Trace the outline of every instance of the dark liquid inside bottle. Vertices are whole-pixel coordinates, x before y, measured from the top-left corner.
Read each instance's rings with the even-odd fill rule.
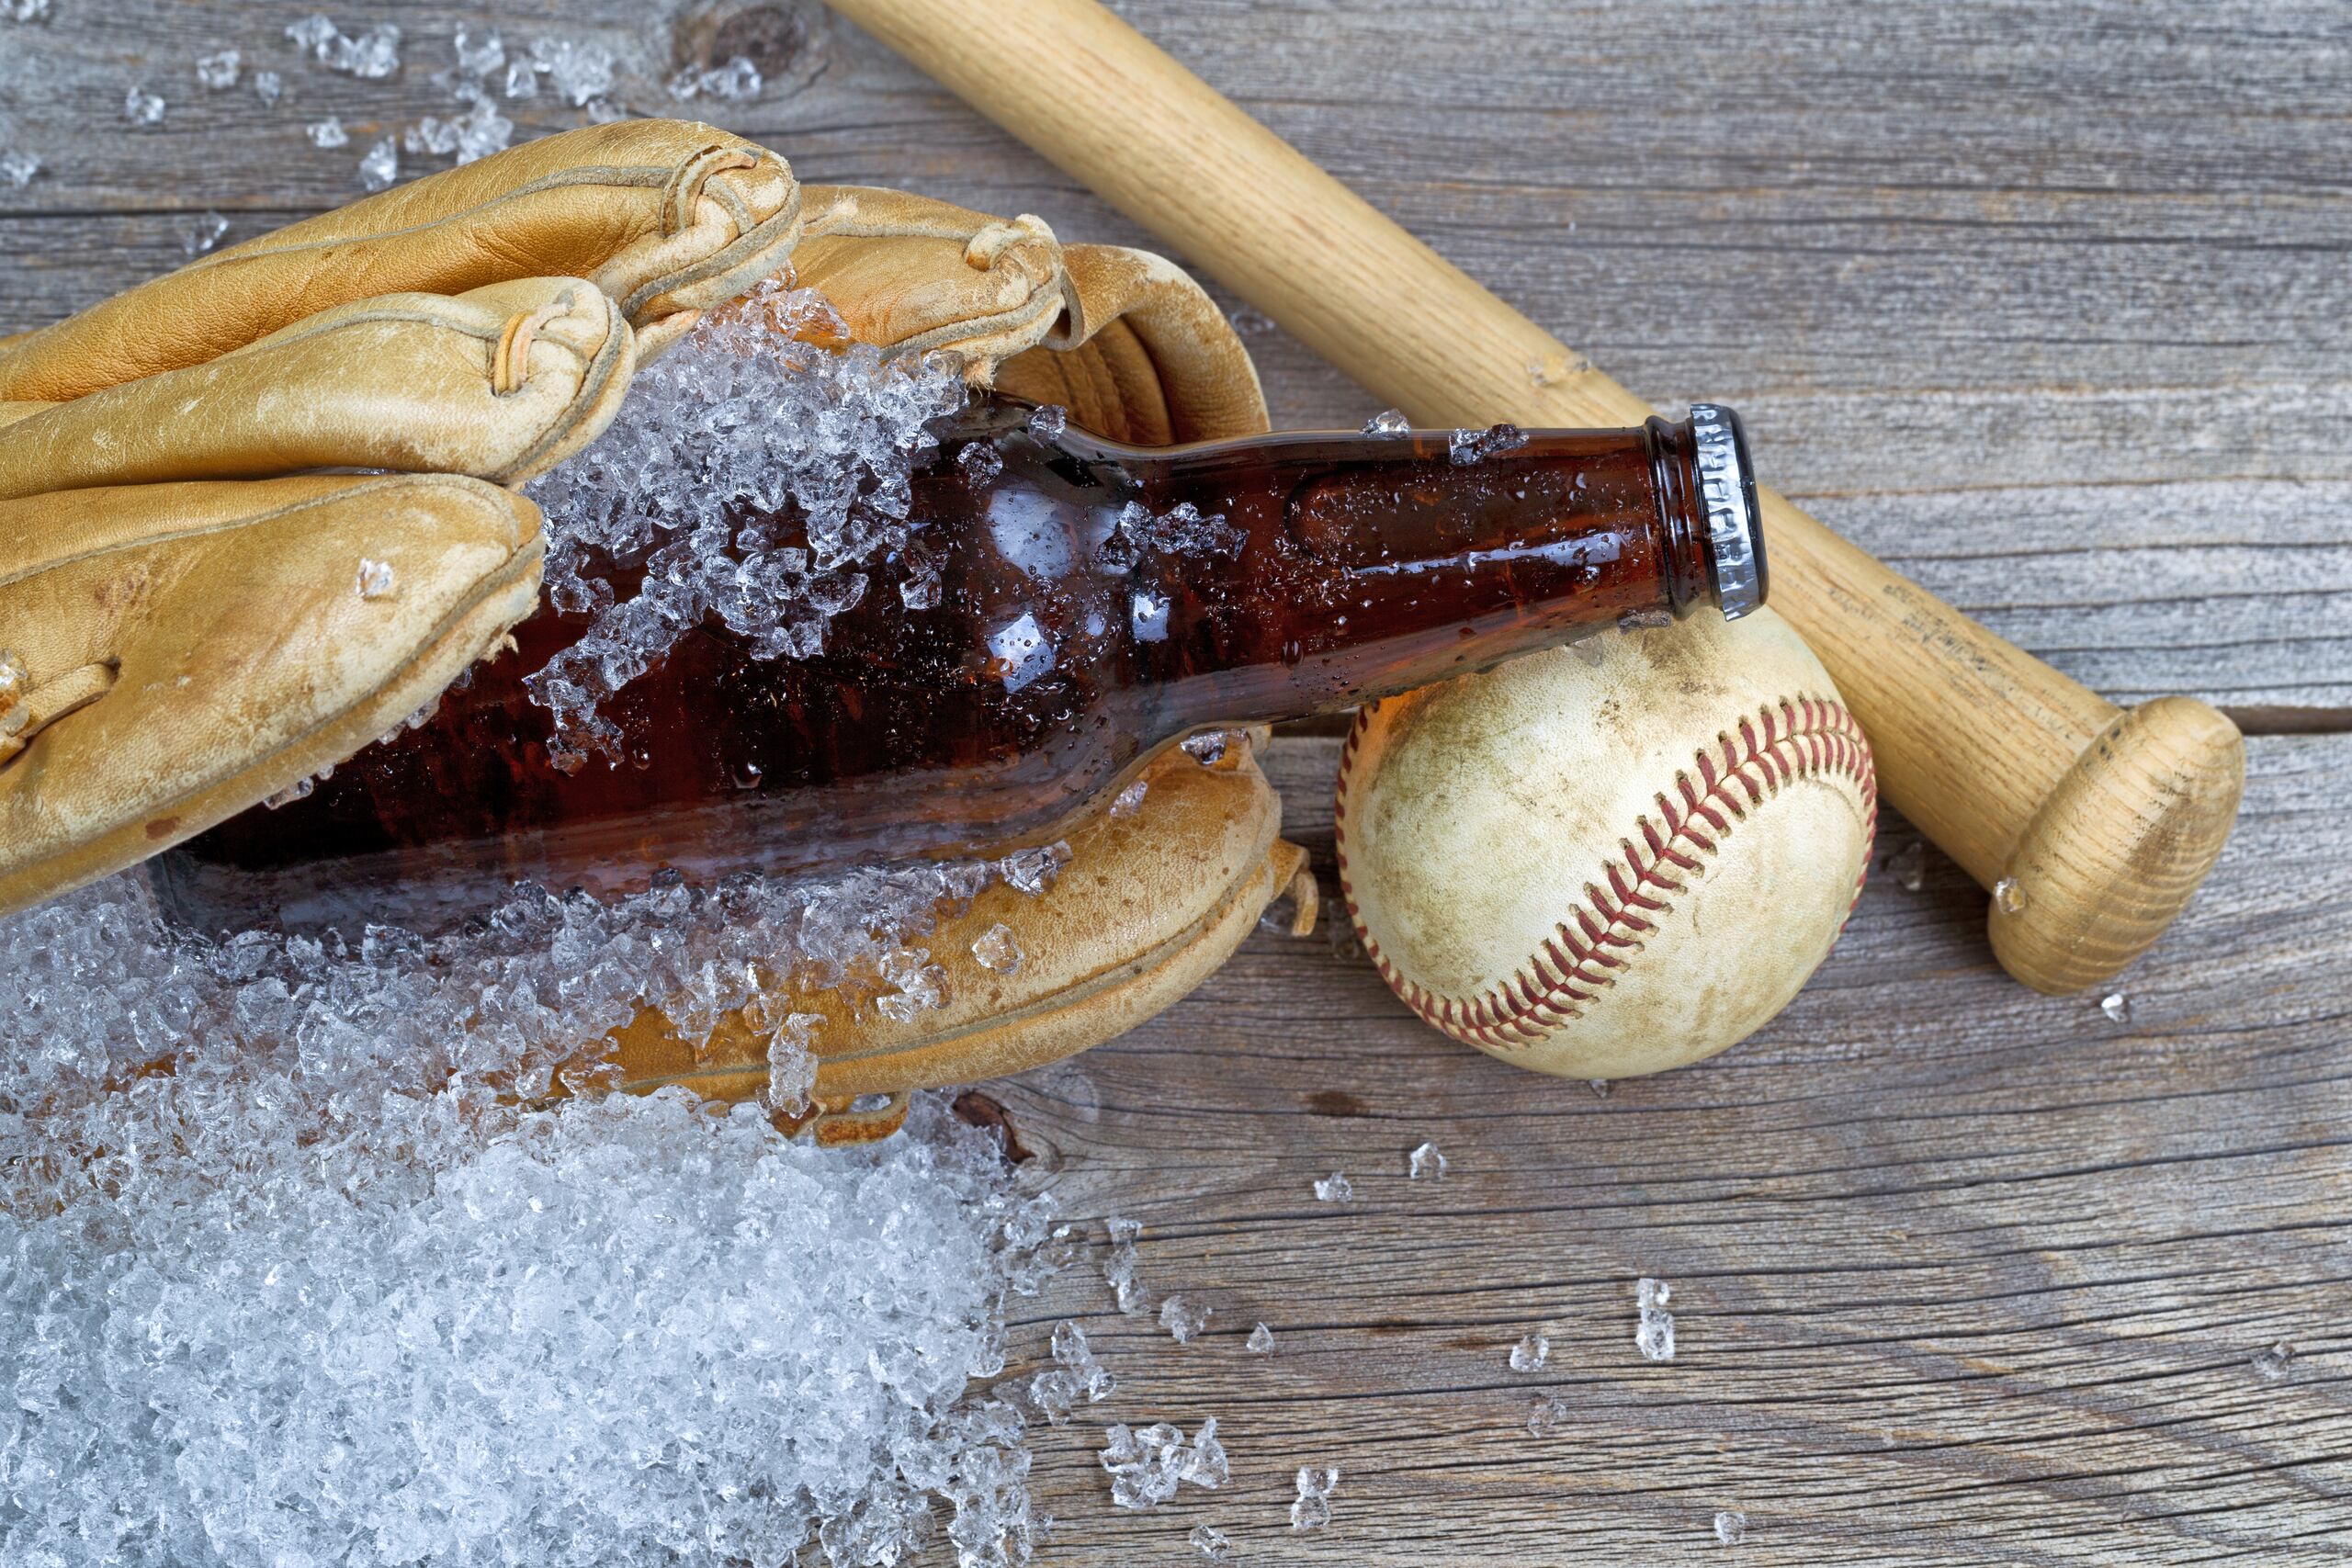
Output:
[[[620,742],[567,772],[550,713],[524,684],[592,623],[547,604],[514,630],[515,648],[476,668],[425,723],[369,746],[298,801],[249,810],[152,863],[166,903],[198,927],[382,921],[426,928],[487,907],[516,878],[608,894],[640,887],[662,866],[702,880],[745,871],[811,873],[885,859],[1001,851],[1052,839],[1169,743],[1198,728],[1332,712],[1637,616],[1679,615],[1718,599],[1724,520],[1709,517],[1707,432],[1655,420],[1640,430],[1540,433],[1464,462],[1447,434],[1279,436],[1173,449],[1123,448],[1037,419],[1026,405],[982,400],[953,423],[913,480],[910,544],[871,568],[864,597],[834,616],[814,657],[762,658],[715,620],[684,631],[662,662],[599,704]],[[1754,499],[1737,452],[1740,526],[1753,547]],[[621,598],[636,587],[632,568],[606,563]]]

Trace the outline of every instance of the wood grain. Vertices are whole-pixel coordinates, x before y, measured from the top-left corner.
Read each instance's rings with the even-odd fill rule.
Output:
[[[1114,1310],[1091,1266],[1015,1309],[1014,1371],[1027,1371],[1057,1317],[1084,1320],[1124,1387],[1074,1426],[1035,1434],[1040,1504],[1062,1519],[1044,1564],[1182,1564],[1192,1523],[1216,1522],[1259,1563],[2342,1563],[2352,1555],[2352,1206],[2344,1175],[2352,1130],[2350,736],[2257,739],[2242,828],[2185,919],[2123,979],[2132,1022],[2024,993],[1997,976],[1962,874],[1930,852],[1918,893],[1877,875],[1830,964],[1767,1033],[1713,1063],[1599,1095],[1492,1064],[1421,1029],[1342,943],[1259,935],[1206,988],[1147,1030],[995,1095],[1073,1217],[1141,1217],[1144,1282],[1215,1303],[1211,1335],[1187,1348]],[[2332,0],[1947,5],[1917,0],[1603,4],[1121,0],[1120,11],[1312,156],[1654,401],[1716,395],[1741,407],[1781,489],[1962,609],[2120,702],[2180,689],[2286,725],[2352,723],[2352,183],[2345,178],[2343,67],[2352,10]],[[401,23],[411,65],[387,84],[295,65],[280,32],[313,6],[55,0],[51,23],[0,27],[0,139],[50,165],[22,191],[0,186],[0,333],[36,325],[175,264],[179,215],[218,208],[237,239],[358,195],[355,165],[370,137],[448,104],[433,84],[456,21],[605,40],[623,55],[622,98],[655,113],[671,67],[733,39],[781,85],[715,118],[780,148],[807,179],[904,185],[993,210],[1041,212],[1068,238],[1136,239],[1134,228],[815,4],[365,6],[335,16]],[[1094,1459],[1104,1419],[1222,1417],[1235,1482],[1144,1516],[1115,1512]],[[1357,424],[1370,399],[1278,332],[1251,336],[1280,424]],[[280,108],[201,95],[186,62],[224,42],[288,75]],[[1278,746],[1292,830],[1328,849],[1329,739]],[[1667,1366],[1634,1355],[1634,1279],[1674,1280],[1681,1355]],[[1291,1470],[1327,1461],[1345,1469],[1328,1532],[1288,1534]],[[133,132],[119,117],[130,81],[177,73],[164,128]],[[1405,1182],[1405,1152],[1427,1136],[1456,1162],[1442,1189]],[[1540,1328],[1555,1345],[1544,1373],[1510,1374],[1508,1346]],[[1308,1183],[1340,1168],[1365,1196],[1345,1212],[1315,1203]],[[348,150],[311,149],[300,125],[332,111],[353,126]],[[1719,1548],[1709,1521],[1726,1506],[1750,1514],[1746,1545]],[[2301,1348],[2276,1384],[2250,1359],[2282,1337]],[[1552,1437],[1525,1431],[1539,1393],[1566,1402]],[[582,118],[541,100],[515,118],[543,131]],[[1261,1316],[1280,1336],[1268,1362],[1237,1343]]]
[[[2312,848],[2342,840],[2333,802],[2352,780],[2352,737],[2258,739],[2243,826],[2199,902],[2124,984],[2132,1018],[2021,992],[1993,966],[1965,877],[1930,850],[1918,891],[1876,874],[1840,947],[1791,1010],[1744,1046],[1703,1065],[1612,1089],[1541,1078],[1452,1044],[1408,1015],[1344,941],[1259,934],[1210,986],[1148,1027],[1055,1069],[985,1088],[1091,1238],[1085,1265],[1018,1315],[1013,1375],[1032,1371],[1054,1320],[1080,1322],[1121,1384],[1117,1395],[1038,1439],[1040,1492],[1077,1562],[1179,1562],[1194,1522],[1226,1529],[1248,1561],[1350,1563],[1613,1563],[1712,1560],[1716,1509],[1749,1515],[1737,1562],[1781,1563],[2340,1562],[2352,1555],[2352,1238],[2342,1171],[2352,1139],[2352,1070],[2341,967],[2352,950],[2352,868]],[[1216,1417],[1234,1459],[1234,1484],[1141,1516],[1113,1513],[1094,1459],[1105,1423]],[[1180,1348],[1148,1317],[1121,1317],[1099,1275],[1105,1214],[1144,1221],[1140,1274],[1153,1303],[1170,1292],[1216,1307],[1206,1336]],[[1330,887],[1329,793],[1338,740],[1284,738],[1272,754],[1291,833],[1314,849]],[[1635,1353],[1634,1281],[1645,1274],[1674,1284],[1679,1357],[1655,1365]],[[1341,1467],[1334,1526],[1318,1536],[1288,1532],[1292,1472],[1309,1462]],[[1407,1152],[1428,1138],[1453,1162],[1442,1184],[1406,1179]],[[1528,1332],[1553,1343],[1541,1372],[1512,1373],[1508,1349]],[[1312,1181],[1346,1171],[1358,1201],[1318,1204]],[[1258,1320],[1276,1332],[1273,1357],[1251,1357],[1239,1342]],[[2275,1382],[2253,1360],[2281,1339],[2296,1350]],[[1899,818],[1886,825],[1882,861],[1917,841]],[[1546,1436],[1527,1429],[1544,1400],[1563,1402]]]

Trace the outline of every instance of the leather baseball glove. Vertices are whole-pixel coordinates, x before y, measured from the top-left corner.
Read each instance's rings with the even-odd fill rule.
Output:
[[[1221,311],[1170,263],[1120,247],[1062,246],[1036,218],[1004,220],[895,191],[799,186],[775,154],[700,124],[639,120],[566,133],[433,176],[217,254],[0,349],[0,913],[138,862],[356,752],[424,705],[537,606],[542,548],[537,508],[514,489],[594,439],[618,409],[633,368],[761,278],[786,269],[829,298],[857,337],[894,353],[958,353],[972,383],[1068,408],[1074,423],[1120,441],[1154,445],[1259,433],[1268,423],[1253,368]],[[825,1012],[812,1120],[824,1139],[879,1136],[898,1125],[908,1090],[1011,1072],[1098,1043],[1169,1004],[1216,968],[1285,889],[1311,920],[1314,888],[1245,742],[1211,767],[1174,751],[1153,769],[1141,809],[1075,829],[1072,860],[1041,897],[994,887],[931,938],[950,999],[906,1023],[775,976],[780,1003],[689,1040],[650,1009],[617,1033],[606,1081],[633,1089],[680,1082],[730,1099],[766,1088],[767,1016]],[[971,942],[1002,919],[1026,956],[1012,976],[979,965]],[[355,572],[398,549],[400,592],[356,592]]]

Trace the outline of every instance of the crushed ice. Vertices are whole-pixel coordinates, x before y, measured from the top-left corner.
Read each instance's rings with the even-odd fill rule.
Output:
[[[168,929],[135,877],[113,877],[0,923],[0,1343],[10,1346],[0,1562],[155,1568],[258,1563],[890,1563],[943,1534],[965,1565],[1025,1562],[1031,1536],[1020,1416],[967,1386],[998,1369],[1003,1299],[1038,1288],[1050,1220],[1015,1190],[993,1142],[922,1096],[899,1139],[846,1151],[788,1142],[760,1107],[706,1105],[681,1089],[603,1097],[606,1032],[650,1003],[692,1036],[756,997],[759,968],[787,955],[819,986],[922,934],[955,871],[910,866],[809,885],[666,886],[612,904],[522,890],[470,934],[427,940],[377,927],[351,945],[253,933],[212,943]]]
[[[1254,1354],[1272,1354],[1275,1347],[1274,1336],[1269,1325],[1260,1321],[1253,1327],[1245,1341],[1245,1349]]]
[[[1229,1461],[1216,1433],[1216,1418],[1204,1421],[1194,1440],[1188,1444],[1181,1428],[1165,1421],[1136,1430],[1123,1423],[1111,1426],[1098,1460],[1111,1478],[1114,1505],[1125,1509],[1147,1509],[1172,1499],[1181,1483],[1214,1490],[1229,1478]]]
[[[530,487],[548,520],[547,593],[558,610],[592,617],[587,633],[526,681],[533,698],[554,715],[557,765],[575,771],[595,755],[617,761],[620,734],[598,705],[660,661],[683,632],[714,616],[739,634],[756,658],[810,658],[823,649],[830,619],[861,601],[883,551],[903,548],[920,524],[910,521],[911,467],[934,446],[930,424],[965,405],[963,381],[945,361],[888,361],[865,344],[836,353],[792,334],[845,337],[846,330],[820,295],[771,281],[756,288],[743,308],[707,321],[672,353],[638,374],[619,416],[596,442]],[[610,579],[616,570],[643,571],[642,584],[623,599]],[[748,510],[793,518],[789,535],[763,520],[736,521]]]
[[[1512,1371],[1524,1372],[1541,1370],[1548,1361],[1551,1343],[1542,1334],[1529,1334],[1514,1345],[1509,1353],[1508,1363]]]
[[[1353,1184],[1343,1172],[1334,1171],[1329,1178],[1317,1179],[1313,1184],[1313,1191],[1317,1200],[1323,1202],[1344,1202],[1351,1201],[1354,1195]]]
[[[1510,452],[1525,446],[1529,438],[1518,426],[1508,423],[1497,423],[1484,430],[1456,429],[1449,436],[1449,460],[1454,466],[1473,466],[1493,457]]]
[[[1224,1563],[1232,1560],[1232,1549],[1229,1538],[1213,1527],[1203,1524],[1195,1527],[1187,1538],[1189,1543],[1212,1563]]]
[[[1450,1162],[1432,1142],[1425,1142],[1413,1149],[1408,1156],[1408,1179],[1418,1180],[1425,1178],[1442,1181],[1450,1168]]]
[[[1214,1308],[1198,1304],[1181,1293],[1172,1293],[1162,1301],[1159,1316],[1159,1324],[1179,1345],[1187,1344],[1204,1330]]]

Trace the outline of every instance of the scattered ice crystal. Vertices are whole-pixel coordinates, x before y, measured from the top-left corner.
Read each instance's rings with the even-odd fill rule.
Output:
[[[1565,1426],[1571,1412],[1567,1402],[1557,1396],[1550,1396],[1535,1402],[1526,1426],[1531,1436],[1542,1437],[1550,1436]]]
[[[1671,1294],[1671,1286],[1662,1280],[1645,1277],[1637,1281],[1637,1303],[1638,1322],[1635,1343],[1644,1358],[1655,1361],[1672,1361],[1676,1354],[1674,1317],[1667,1309]]]
[[[1745,1512],[1735,1510],[1717,1511],[1713,1517],[1713,1531],[1719,1542],[1725,1545],[1737,1545],[1745,1540],[1747,1521]]]
[[[820,1014],[790,1013],[777,1025],[770,1036],[766,1055],[770,1073],[765,1102],[772,1109],[795,1116],[806,1113],[817,1082],[818,1064],[812,1050],[811,1032],[826,1021]]]
[[[1163,1421],[1137,1431],[1122,1423],[1110,1427],[1098,1460],[1113,1480],[1113,1503],[1121,1508],[1142,1509],[1159,1506],[1174,1496],[1181,1483],[1215,1490],[1227,1476],[1226,1452],[1216,1437],[1216,1419],[1204,1422],[1196,1444],[1187,1445],[1181,1428]]]
[[[209,91],[220,91],[233,87],[239,78],[242,61],[240,51],[234,49],[225,49],[198,59],[195,64],[195,73],[200,85]]]
[[[466,75],[481,77],[499,71],[506,62],[507,55],[501,34],[494,28],[480,39],[475,38],[462,24],[455,31],[452,45],[458,71]]]
[[[1071,854],[1068,843],[1058,840],[1053,844],[1015,851],[998,863],[1000,874],[1008,885],[1026,895],[1038,896],[1049,889]]]
[[[1116,1241],[1103,1262],[1104,1280],[1113,1289],[1119,1311],[1132,1316],[1142,1309],[1144,1298],[1136,1278],[1139,1259],[1137,1251],[1131,1240]]]
[[[1100,1365],[1081,1328],[1074,1323],[1065,1320],[1057,1325],[1050,1338],[1051,1354],[1057,1365],[1074,1375],[1090,1403],[1098,1402],[1110,1396],[1115,1390],[1115,1382],[1110,1373]]]
[[[387,137],[375,142],[362,159],[358,166],[364,186],[372,192],[389,188],[399,177],[398,146],[394,139]]]
[[[200,214],[185,216],[175,224],[175,231],[184,254],[192,258],[207,254],[215,248],[227,232],[230,221],[217,211],[208,210]]]
[[[394,596],[397,585],[394,569],[388,563],[362,557],[356,574],[356,590],[363,600],[376,601]]]
[[[1011,976],[1019,973],[1024,954],[1010,926],[1001,921],[994,924],[972,943],[972,952],[976,961],[985,968]]]
[[[135,85],[128,90],[124,102],[124,117],[131,125],[152,127],[162,122],[167,107],[164,99],[143,85]]]
[[[350,137],[337,117],[330,116],[321,120],[311,123],[305,127],[306,135],[315,147],[331,150],[347,145]]]
[[[1413,428],[1410,421],[1400,410],[1390,408],[1374,414],[1362,427],[1361,434],[1369,436],[1390,437],[1408,435]]]
[[[543,37],[534,39],[530,50],[531,64],[537,73],[547,76],[555,92],[575,107],[584,107],[610,93],[615,82],[615,57],[611,51],[600,45],[565,39]]]
[[[1425,1177],[1439,1180],[1443,1179],[1450,1167],[1447,1159],[1432,1142],[1424,1142],[1410,1152],[1408,1158],[1408,1177],[1417,1180]]]
[[[41,161],[32,153],[19,150],[0,151],[0,180],[16,188],[21,188],[28,185],[42,167]]]
[[[1109,807],[1109,814],[1114,817],[1130,817],[1139,810],[1148,792],[1148,781],[1138,778],[1119,792]]]
[[[1616,624],[1621,631],[1656,629],[1670,626],[1674,619],[1671,610],[1663,607],[1627,612],[1620,616]]]
[[[1472,466],[1496,456],[1512,451],[1525,446],[1529,438],[1519,427],[1509,423],[1497,423],[1484,430],[1457,429],[1452,433],[1449,441],[1449,461],[1455,466]]]
[[[1255,1354],[1271,1354],[1275,1348],[1275,1340],[1272,1332],[1265,1323],[1258,1322],[1245,1339],[1245,1349]]]
[[[356,39],[344,35],[334,22],[322,14],[315,14],[287,28],[286,36],[328,70],[365,79],[381,79],[397,72],[401,63],[398,48],[401,33],[397,25],[382,24],[371,27]]]
[[[1613,1091],[1613,1080],[1600,1078],[1588,1080],[1589,1086],[1596,1097],[1601,1099],[1610,1098]]]
[[[1212,1563],[1224,1563],[1232,1560],[1231,1541],[1224,1533],[1205,1523],[1195,1527],[1187,1538],[1189,1543]]]
[[[924,610],[935,607],[940,603],[943,592],[943,579],[937,574],[922,574],[909,577],[900,582],[899,591],[902,604],[910,610]]]
[[[2112,992],[2104,997],[2098,1004],[2101,1011],[2110,1021],[2120,1024],[2128,1024],[2132,1021],[2132,1005],[2127,996],[2120,992]]]
[[[1182,744],[1182,750],[1204,766],[1214,765],[1223,761],[1235,739],[1234,732],[1222,729],[1203,731],[1188,737]]]
[[[1998,911],[2007,916],[2021,913],[2028,901],[2023,888],[2016,878],[2005,876],[1997,880],[1993,890],[1993,902]]]
[[[1320,1529],[1329,1523],[1331,1514],[1329,1500],[1340,1480],[1340,1472],[1336,1467],[1300,1467],[1295,1476],[1296,1498],[1291,1508],[1291,1523],[1294,1530]]]
[[[1237,334],[1244,336],[1266,335],[1278,331],[1278,323],[1268,314],[1253,307],[1245,305],[1236,310],[1229,318],[1230,324]]]
[[[757,286],[741,306],[707,319],[659,362],[639,370],[619,414],[601,438],[529,487],[547,515],[547,593],[558,611],[592,617],[587,632],[525,682],[534,699],[555,716],[557,765],[575,772],[597,756],[617,764],[623,737],[598,705],[664,659],[683,631],[714,618],[737,634],[758,659],[808,659],[822,651],[831,617],[861,602],[882,556],[905,547],[922,525],[910,521],[911,466],[934,446],[931,423],[965,405],[962,378],[945,361],[885,360],[868,344],[836,353],[794,337],[798,333],[846,335],[846,327],[819,295],[772,281]],[[618,598],[611,576],[642,568],[643,585]]]
[[[273,70],[257,71],[252,79],[254,90],[260,102],[266,107],[276,107],[283,93],[283,81],[279,73]]]
[[[266,797],[262,803],[269,809],[277,809],[310,796],[316,788],[316,778],[305,776],[284,789]]]
[[[884,979],[898,989],[875,998],[876,1009],[895,1022],[909,1022],[924,1010],[938,1007],[944,999],[944,969],[930,962],[929,949],[905,946],[885,954],[878,967]]]
[[[1067,410],[1058,405],[1047,404],[1037,407],[1032,413],[1027,423],[1029,431],[1039,442],[1050,444],[1061,438],[1067,427]]]
[[[700,96],[739,101],[756,97],[763,86],[763,76],[750,58],[738,54],[723,65],[698,69],[690,65],[680,70],[668,83],[668,90],[673,97],[684,102]]]
[[[1143,1230],[1142,1223],[1129,1218],[1113,1216],[1106,1218],[1105,1226],[1109,1239],[1115,1245],[1131,1245],[1139,1239]]]
[[[1888,873],[1901,888],[1908,892],[1919,892],[1924,885],[1926,860],[1925,840],[1914,840],[1893,856],[1888,863]]]
[[[2282,1339],[2252,1358],[2253,1368],[2264,1380],[2273,1382],[2281,1381],[2287,1376],[2295,1352],[2292,1345]]]
[[[1223,513],[1203,514],[1192,502],[1181,502],[1165,513],[1158,513],[1139,502],[1130,502],[1121,510],[1114,527],[1137,553],[1237,556],[1248,540],[1242,530],[1227,523]]]
[[[1522,1337],[1509,1352],[1508,1362],[1513,1371],[1526,1372],[1542,1369],[1548,1360],[1550,1347],[1548,1339],[1541,1334],[1532,1334]]]
[[[956,455],[956,462],[968,482],[976,487],[983,487],[994,481],[1001,472],[1003,464],[1002,456],[989,441],[973,441],[963,446]]]
[[[1343,1202],[1351,1201],[1354,1195],[1352,1184],[1343,1172],[1334,1171],[1329,1178],[1317,1179],[1313,1185],[1314,1195],[1318,1201],[1326,1202]]]
[[[611,1032],[650,1005],[693,1037],[752,998],[753,959],[816,984],[928,930],[949,878],[912,865],[815,884],[671,885],[611,904],[526,888],[446,939],[376,928],[345,943],[253,933],[210,942],[173,931],[135,874],[109,878],[0,923],[0,1343],[9,1348],[0,1563],[162,1568],[271,1563],[882,1564],[913,1557],[995,1568],[1028,1562],[1033,1532],[1020,1415],[969,1385],[1000,1367],[1002,1303],[1038,1291],[1050,1213],[1016,1191],[993,1138],[919,1095],[898,1138],[861,1149],[790,1142],[759,1105],[707,1106],[676,1087],[642,1097],[594,1090]],[[581,1089],[547,1101],[559,1072]]]
[[[1159,1316],[1159,1324],[1179,1345],[1187,1344],[1204,1328],[1213,1308],[1196,1305],[1182,1293],[1174,1293],[1162,1300]]]

